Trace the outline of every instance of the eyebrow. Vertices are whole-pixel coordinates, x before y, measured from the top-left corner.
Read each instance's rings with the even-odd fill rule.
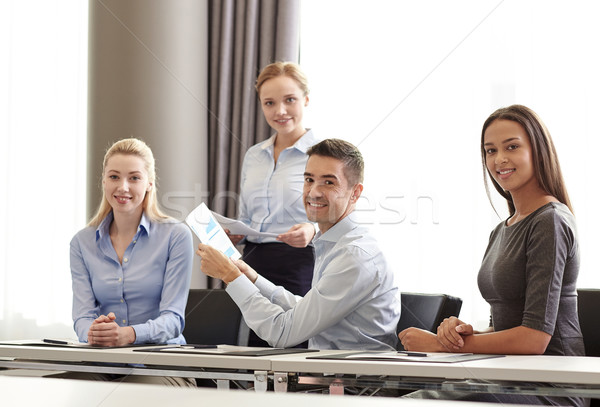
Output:
[[[522,139],[519,137],[512,137],[507,139],[503,141],[502,140],[502,144],[505,144],[512,141],[518,140]],[[494,143],[488,142],[489,143],[484,143],[484,146],[490,145],[494,145]]]
[[[120,174],[120,171],[113,169],[109,169],[108,168],[107,173],[115,173]],[[137,171],[132,171],[127,174],[142,174],[142,171],[139,171],[135,170]]]
[[[336,175],[332,174],[327,174],[320,176],[320,178],[331,179],[339,180],[339,179]],[[304,173],[305,178],[307,176],[311,177],[315,177],[315,175],[311,173],[307,172]]]

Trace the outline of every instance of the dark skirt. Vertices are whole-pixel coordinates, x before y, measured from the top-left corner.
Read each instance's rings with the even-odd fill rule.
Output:
[[[310,246],[303,248],[295,248],[283,243],[267,243],[259,244],[246,242],[243,254],[243,260],[261,275],[275,284],[282,286],[287,290],[297,295],[303,296],[310,290],[312,281],[314,265],[314,248]]]

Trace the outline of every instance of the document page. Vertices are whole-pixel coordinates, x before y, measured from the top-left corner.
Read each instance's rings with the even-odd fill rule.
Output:
[[[345,360],[368,361],[410,362],[452,363],[473,360],[485,359],[503,357],[503,355],[473,354],[471,353],[426,353],[405,351],[391,352],[365,351],[363,352],[356,352],[337,354],[309,357],[311,359],[328,359]]]
[[[262,232],[253,229],[241,221],[225,217],[215,212],[212,212],[215,218],[220,224],[224,228],[229,230],[231,234],[235,234],[248,236],[269,237],[275,237],[278,235],[276,233]]]
[[[193,210],[186,218],[186,222],[202,243],[215,248],[223,253],[228,257],[234,260],[241,258],[241,255],[229,238],[222,227],[216,220],[212,213],[208,208],[205,203],[201,203],[198,207]]]

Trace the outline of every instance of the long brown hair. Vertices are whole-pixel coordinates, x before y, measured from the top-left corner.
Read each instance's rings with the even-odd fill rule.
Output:
[[[143,203],[143,209],[147,216],[153,221],[160,222],[171,218],[161,211],[158,205],[157,198],[156,172],[155,167],[155,160],[152,152],[148,145],[139,139],[129,138],[115,142],[106,152],[103,162],[102,177],[104,178],[106,166],[109,159],[115,155],[119,154],[136,156],[141,158],[144,162],[145,169],[148,175],[149,182],[152,184],[152,188],[146,192]],[[103,186],[103,196],[97,212],[87,225],[97,227],[112,209],[106,197]]]
[[[487,178],[489,178],[497,191],[507,200],[510,216],[516,212],[512,196],[499,185],[491,175],[486,165],[486,150],[484,146],[484,134],[489,125],[496,120],[510,120],[518,123],[523,127],[529,138],[531,144],[533,164],[536,180],[544,192],[554,197],[564,204],[574,213],[562,174],[556,150],[548,130],[537,114],[526,106],[516,104],[507,107],[498,109],[488,117],[483,126],[481,136],[481,151],[484,180],[487,196],[491,200]]]

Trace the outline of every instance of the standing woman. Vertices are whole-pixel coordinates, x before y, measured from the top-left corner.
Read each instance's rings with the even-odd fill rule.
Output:
[[[73,290],[73,311],[74,327],[80,341],[99,346],[120,346],[135,343],[163,343],[186,344],[183,335],[185,308],[191,279],[193,250],[191,233],[187,227],[162,213],[157,203],[155,164],[152,152],[144,142],[132,138],[119,141],[112,145],[104,157],[102,176],[103,197],[98,211],[87,227],[77,233],[71,241],[70,256]]]
[[[507,200],[510,216],[492,231],[478,276],[478,285],[483,297],[491,305],[491,324],[485,330],[477,331],[470,325],[454,317],[446,319],[437,330],[437,335],[410,327],[398,334],[406,350],[500,354],[534,354],[584,356],[584,346],[578,320],[576,284],[579,270],[579,252],[575,220],[555,149],[548,130],[536,114],[526,106],[514,105],[496,111],[484,122],[481,139],[481,150],[484,173],[489,176],[495,188]],[[469,394],[444,392],[442,396],[438,393],[436,398],[454,398],[512,403],[558,405],[584,405],[584,399],[519,395],[485,394]],[[409,396],[429,398],[433,392],[415,392]]]
[[[304,109],[309,101],[307,80],[297,64],[289,62],[278,62],[266,66],[257,78],[256,88],[265,118],[275,132],[270,138],[251,147],[246,153],[242,168],[239,219],[256,230],[278,234],[277,238],[246,237],[243,260],[255,269],[259,269],[264,277],[297,295],[303,296],[311,287],[314,264],[314,248],[309,245],[316,232],[314,224],[308,222],[302,199],[305,166],[307,161],[306,150],[318,142],[311,129],[305,129],[302,123]],[[232,241],[237,244],[244,236],[230,235]]]

